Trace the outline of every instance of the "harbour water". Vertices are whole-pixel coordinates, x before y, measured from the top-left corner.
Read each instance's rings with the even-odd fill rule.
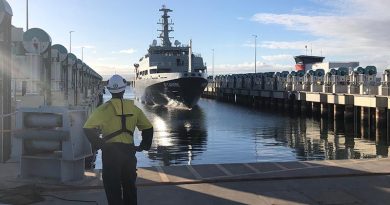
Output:
[[[327,160],[388,157],[388,143],[386,130],[377,129],[366,123],[356,124],[351,120],[328,118],[321,118],[313,115],[309,112],[305,114],[282,109],[268,108],[255,109],[208,99],[201,99],[196,107],[190,110],[185,108],[170,108],[145,105],[135,100],[136,105],[140,107],[151,121],[155,130],[153,144],[151,150],[147,152],[137,153],[139,167],[162,165],[166,166],[190,164],[233,163],[256,162],[272,162],[314,160]],[[126,91],[125,98],[134,98],[130,86]],[[101,169],[100,151],[96,161],[96,169]],[[141,138],[140,133],[135,132],[135,143],[138,144]],[[110,95],[107,91],[103,100],[110,100]]]

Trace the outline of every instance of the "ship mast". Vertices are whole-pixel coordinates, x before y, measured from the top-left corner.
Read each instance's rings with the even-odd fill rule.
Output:
[[[168,20],[170,17],[168,14],[168,12],[172,12],[173,11],[165,7],[165,5],[163,5],[161,9],[158,10],[163,12],[163,14],[159,22],[157,23],[162,25],[162,30],[157,30],[161,32],[160,36],[157,38],[160,38],[162,42],[162,46],[165,47],[171,47],[171,45],[170,38],[173,38],[171,37],[169,37],[169,32],[171,32],[173,31],[173,27],[169,28],[170,25],[173,25],[173,23],[168,21]]]

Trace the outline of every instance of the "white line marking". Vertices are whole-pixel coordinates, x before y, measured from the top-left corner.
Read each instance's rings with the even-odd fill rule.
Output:
[[[278,163],[274,162],[271,164],[273,164],[279,168],[283,170],[289,170],[289,168],[285,167]]]
[[[233,174],[221,165],[219,164],[214,165],[228,176],[233,176]]]
[[[160,178],[162,182],[168,182],[170,181],[168,177],[165,173],[161,166],[156,166],[156,168],[158,172]]]
[[[254,167],[247,163],[242,164],[245,166],[255,173],[259,173],[261,172]]]
[[[299,163],[306,167],[313,167],[313,165],[309,164],[310,163],[298,161],[298,163]]]
[[[189,169],[189,170],[194,176],[196,179],[203,179],[201,175],[190,165],[185,166]]]

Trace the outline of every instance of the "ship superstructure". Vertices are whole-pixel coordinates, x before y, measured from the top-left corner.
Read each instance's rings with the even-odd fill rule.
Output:
[[[191,39],[189,45],[183,45],[177,40],[174,41],[174,45],[172,45],[169,33],[173,31],[172,22],[168,13],[173,11],[163,6],[160,10],[163,14],[159,22],[161,26],[159,38],[162,40],[160,46],[155,39],[149,47],[147,54],[140,58],[139,62],[134,64],[136,76],[135,77],[135,91],[136,97],[149,104],[166,105],[173,105],[181,103],[190,108],[196,105],[203,91],[207,84],[207,67],[203,64],[203,59],[200,55],[192,53],[192,44]]]

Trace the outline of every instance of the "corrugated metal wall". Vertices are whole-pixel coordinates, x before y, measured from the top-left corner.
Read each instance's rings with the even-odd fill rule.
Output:
[[[11,52],[11,22],[12,16],[5,15],[5,16],[2,22],[0,22],[0,162],[4,162],[9,159],[11,151],[11,114]]]

